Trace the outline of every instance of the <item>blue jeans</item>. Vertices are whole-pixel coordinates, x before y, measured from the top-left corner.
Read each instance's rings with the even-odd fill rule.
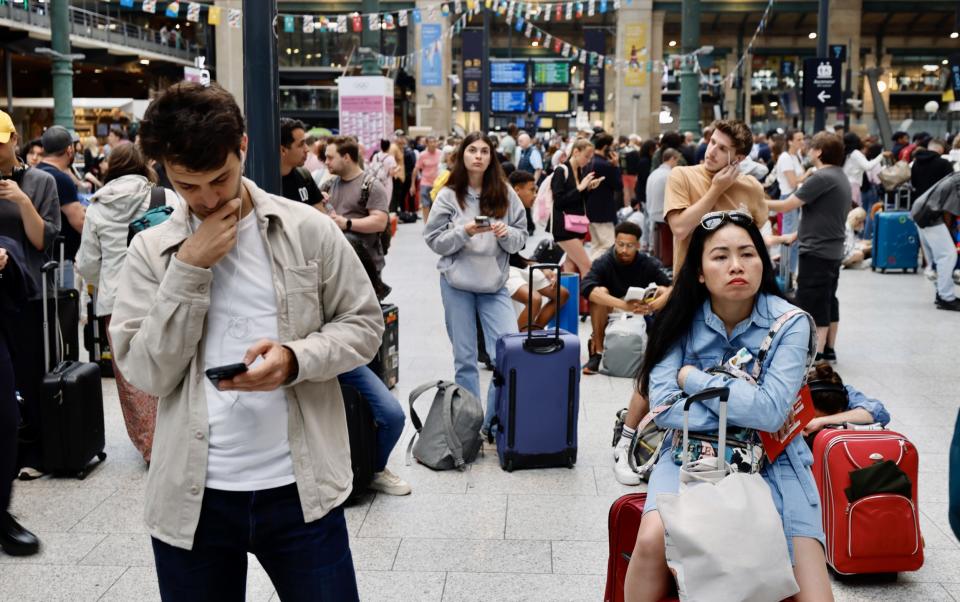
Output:
[[[359,599],[347,528],[342,508],[336,508],[319,520],[305,524],[295,483],[279,488],[250,492],[238,492],[204,489],[200,519],[191,550],[174,547],[156,539],[152,540],[161,599],[165,601],[244,601],[245,595],[248,551],[253,553],[266,571],[282,600],[307,601],[351,601]]]
[[[394,447],[401,436],[404,426],[405,416],[400,403],[375,373],[367,366],[361,366],[338,376],[339,383],[353,386],[369,404],[377,426],[377,459],[376,472],[383,471]]]
[[[480,399],[479,371],[477,364],[477,336],[475,314],[479,315],[488,354],[492,363],[496,363],[496,342],[501,336],[518,332],[515,310],[505,287],[495,293],[475,293],[452,287],[441,275],[441,295],[444,309],[447,332],[453,348],[455,365],[455,382],[466,389]],[[488,428],[494,414],[496,395],[495,386],[491,380],[487,393],[487,406],[484,421],[484,428]]]
[[[783,213],[781,236],[798,231],[800,216],[800,208]],[[790,246],[789,271],[792,274],[797,274],[799,263],[799,243],[797,242]],[[783,195],[780,200],[787,199],[790,195]]]

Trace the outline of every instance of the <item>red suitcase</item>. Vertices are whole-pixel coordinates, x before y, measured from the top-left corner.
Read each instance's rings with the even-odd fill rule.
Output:
[[[919,527],[918,482],[919,455],[915,446],[902,434],[887,430],[860,430],[826,429],[817,434],[813,447],[813,474],[820,493],[826,542],[827,563],[839,574],[892,573],[917,570],[923,565],[923,541]],[[888,493],[868,495],[849,503],[844,490],[851,486],[850,472],[884,460],[891,460],[907,475],[912,485],[912,498]]]
[[[643,508],[646,500],[646,493],[636,493],[623,495],[615,501],[611,507],[608,520],[609,534],[609,555],[606,587],[604,597],[604,602],[624,602],[624,581],[631,554],[635,546],[637,533],[641,522]],[[663,602],[676,600],[675,593]]]

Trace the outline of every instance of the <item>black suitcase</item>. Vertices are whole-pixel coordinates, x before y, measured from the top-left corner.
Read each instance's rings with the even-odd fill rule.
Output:
[[[113,377],[112,353],[107,335],[107,317],[97,316],[95,311],[96,305],[96,295],[93,285],[87,285],[90,299],[87,305],[87,321],[84,327],[84,348],[88,351],[89,362],[95,363],[99,366],[102,377]]]
[[[399,378],[399,333],[398,310],[397,306],[393,304],[383,304],[382,307],[385,329],[381,346],[376,355],[368,366],[384,383],[389,390],[397,385]]]
[[[371,410],[368,403],[353,386],[340,384],[341,390],[344,402],[349,438],[353,476],[353,489],[347,503],[355,503],[367,492],[367,488],[372,480],[376,466],[377,452],[377,427]]]
[[[48,473],[72,475],[83,480],[92,469],[105,459],[105,433],[100,368],[95,364],[63,359],[59,336],[54,337],[57,341],[55,358],[51,358],[49,341],[50,335],[46,279],[42,294],[45,350],[44,357],[46,373],[41,386],[40,406],[41,424],[41,443],[43,466]],[[57,262],[49,262],[43,268],[44,275],[56,269]],[[55,331],[60,331],[59,308],[55,308]]]

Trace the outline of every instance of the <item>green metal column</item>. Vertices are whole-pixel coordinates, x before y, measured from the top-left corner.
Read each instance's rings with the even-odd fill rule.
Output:
[[[51,29],[51,45],[54,52],[52,56],[52,71],[54,106],[54,124],[63,126],[70,130],[74,129],[74,120],[72,103],[73,97],[73,70],[72,61],[67,57],[71,54],[69,16],[69,5],[68,0],[52,0],[50,7]]]
[[[692,53],[700,47],[700,25],[701,5],[700,0],[682,0],[682,23],[681,44],[682,52],[685,56],[681,66],[680,114],[679,127],[680,132],[689,131],[700,133],[700,113],[699,74],[696,68],[696,63]]]
[[[381,31],[370,31],[368,14],[380,12],[380,4],[379,0],[362,0],[361,5],[361,12],[365,15],[361,35],[361,45],[370,49],[376,52],[381,52]]]

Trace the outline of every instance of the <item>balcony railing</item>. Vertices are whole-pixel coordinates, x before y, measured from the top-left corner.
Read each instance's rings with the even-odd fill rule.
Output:
[[[201,53],[200,46],[181,37],[169,35],[162,36],[160,31],[149,29],[109,16],[76,7],[69,6],[70,35],[168,56],[189,62]],[[0,7],[0,18],[38,28],[49,30],[51,26],[48,6],[44,4],[30,3],[29,8],[24,9],[22,4],[7,3]]]

